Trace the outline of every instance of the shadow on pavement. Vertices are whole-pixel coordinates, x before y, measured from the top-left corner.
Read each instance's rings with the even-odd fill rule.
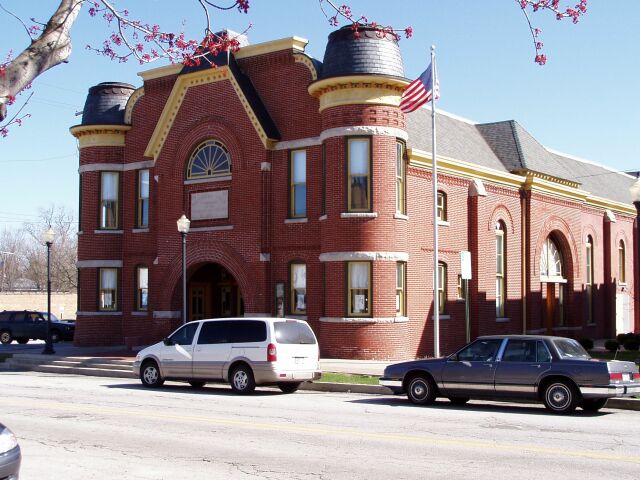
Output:
[[[144,387],[139,381],[138,383],[116,384],[105,384],[101,386],[112,389],[137,390],[152,392],[172,392],[193,395],[209,395],[214,394],[228,396],[255,396],[262,397],[266,396],[285,395],[277,389],[263,389],[259,387],[250,395],[240,395],[233,392],[230,387],[215,384],[207,385],[201,388],[194,388],[187,384],[174,383],[172,384],[166,384],[158,388],[150,388]]]

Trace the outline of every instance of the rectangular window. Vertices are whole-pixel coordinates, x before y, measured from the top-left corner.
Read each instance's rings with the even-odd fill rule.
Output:
[[[137,209],[137,226],[140,228],[145,228],[149,226],[149,170],[140,170],[138,174]]]
[[[119,220],[118,215],[119,185],[119,172],[101,172],[101,189],[100,193],[101,197],[100,208],[100,229],[117,229]]]
[[[149,275],[148,267],[141,266],[137,268],[136,280],[137,287],[136,291],[137,301],[136,308],[140,311],[146,311],[148,308],[148,302],[149,282],[148,273]]]
[[[307,208],[306,195],[307,191],[306,176],[306,169],[307,163],[306,154],[306,150],[295,150],[290,152],[290,210],[289,214],[290,218],[301,218],[307,216]]]
[[[500,318],[504,317],[505,311],[505,299],[504,256],[504,235],[502,230],[497,230],[496,233],[496,317]]]
[[[593,252],[592,243],[588,242],[586,245],[586,282],[587,304],[587,321],[589,325],[593,323],[593,256]]]
[[[626,283],[626,278],[625,259],[626,255],[625,254],[625,246],[623,241],[621,240],[619,244],[618,250],[619,254],[619,278],[618,283]]]
[[[457,274],[457,299],[460,300],[465,300],[466,298],[466,287],[465,280],[463,279],[461,274]]]
[[[326,146],[323,142],[322,147],[322,184],[321,211],[321,215],[326,215]]]
[[[405,192],[406,174],[406,168],[404,160],[404,144],[398,140],[396,143],[396,211],[401,214],[406,214],[406,196]]]
[[[104,311],[115,311],[118,307],[118,300],[117,296],[118,288],[118,270],[115,268],[99,268],[99,310]]]
[[[443,263],[439,263],[438,268],[438,300],[439,304],[438,306],[440,315],[444,313],[447,299],[447,291],[446,287],[447,277],[447,266]]]
[[[348,211],[353,212],[369,212],[371,209],[371,200],[370,195],[371,191],[370,158],[370,138],[348,138]]]
[[[290,309],[292,313],[299,314],[306,314],[306,264],[298,263],[292,263],[290,267],[291,303]]]
[[[82,173],[80,173],[79,176],[79,188],[78,209],[78,231],[82,232],[82,217],[83,203],[82,199],[83,195],[82,186]]]
[[[447,220],[447,215],[446,194],[443,192],[437,192],[437,217],[438,221],[443,221],[443,222]]]
[[[406,298],[405,294],[406,290],[406,263],[402,262],[397,262],[396,265],[396,316],[406,316]]]
[[[347,262],[348,274],[348,316],[371,316],[371,262]]]

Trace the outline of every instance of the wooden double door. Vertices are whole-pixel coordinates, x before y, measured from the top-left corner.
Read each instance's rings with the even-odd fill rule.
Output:
[[[235,317],[244,315],[244,306],[241,291],[234,277],[223,267],[214,264],[202,267],[192,275],[188,283],[188,303],[189,307],[188,320],[198,320],[208,318]]]

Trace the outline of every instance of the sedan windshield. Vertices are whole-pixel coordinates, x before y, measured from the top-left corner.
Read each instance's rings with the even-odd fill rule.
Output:
[[[588,353],[576,340],[570,339],[556,339],[552,341],[556,347],[562,359],[592,359]]]

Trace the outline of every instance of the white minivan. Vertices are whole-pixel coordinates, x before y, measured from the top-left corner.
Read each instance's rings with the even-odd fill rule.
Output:
[[[320,378],[319,357],[319,347],[313,331],[305,321],[285,318],[224,318],[193,321],[183,325],[162,341],[139,351],[132,368],[145,387],[159,387],[167,380],[188,381],[194,388],[202,388],[206,382],[228,382],[236,393],[245,394],[253,392],[257,385],[276,385],[285,393],[294,393],[302,382]]]

